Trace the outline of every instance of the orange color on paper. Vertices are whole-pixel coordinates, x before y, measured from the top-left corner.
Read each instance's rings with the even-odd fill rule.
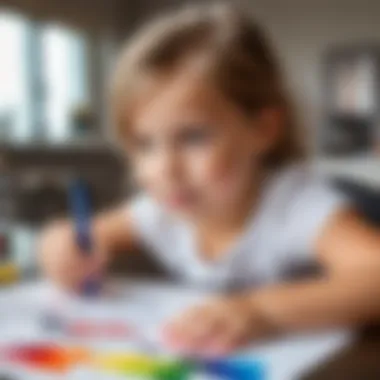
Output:
[[[80,362],[87,361],[89,357],[89,353],[85,350],[81,349],[67,349],[51,344],[46,344],[36,345],[32,344],[30,345],[26,345],[15,347],[9,349],[1,350],[1,359],[6,361],[44,371],[61,372],[67,371]]]

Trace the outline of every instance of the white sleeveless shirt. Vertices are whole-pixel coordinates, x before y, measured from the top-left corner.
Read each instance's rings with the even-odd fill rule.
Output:
[[[142,242],[166,269],[178,279],[199,286],[220,290],[235,288],[258,286],[283,280],[287,273],[298,266],[308,265],[316,262],[314,249],[316,240],[331,215],[348,204],[348,200],[325,180],[312,173],[307,167],[294,166],[285,169],[269,178],[266,182],[259,206],[247,221],[244,231],[230,249],[222,255],[221,259],[211,262],[203,258],[197,248],[196,240],[191,227],[170,214],[147,195],[140,194],[128,204],[128,212],[132,217],[135,229]]]

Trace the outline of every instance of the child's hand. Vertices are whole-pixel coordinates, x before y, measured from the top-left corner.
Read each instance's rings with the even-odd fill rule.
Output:
[[[169,345],[174,348],[189,354],[224,355],[243,347],[253,339],[262,336],[266,331],[266,326],[262,318],[247,298],[238,296],[231,296],[211,300],[205,305],[191,309],[177,318],[164,328],[164,338]]]
[[[105,256],[95,252],[89,257],[85,257],[76,245],[72,224],[62,221],[53,224],[43,231],[41,235],[38,247],[40,263],[45,274],[58,285],[69,291],[77,291],[82,283],[91,275],[100,271],[105,265]]]

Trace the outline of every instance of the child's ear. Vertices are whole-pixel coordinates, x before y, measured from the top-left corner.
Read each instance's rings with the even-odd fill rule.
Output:
[[[284,118],[284,112],[278,107],[272,107],[270,108],[266,108],[260,111],[260,112],[256,117],[254,123],[255,136],[254,137],[255,141],[254,143],[255,149],[255,153],[261,155],[266,153],[272,149],[277,143],[280,139],[283,132]]]

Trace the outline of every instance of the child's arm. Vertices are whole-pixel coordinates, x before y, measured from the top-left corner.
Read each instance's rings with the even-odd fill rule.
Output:
[[[345,325],[370,322],[380,319],[380,231],[364,222],[358,215],[351,211],[343,211],[337,215],[326,227],[317,241],[316,248],[320,261],[327,271],[326,276],[318,280],[272,288],[265,289],[253,295],[251,300],[261,311],[278,329],[283,331],[315,328],[334,325]]]
[[[380,232],[367,224],[354,212],[346,210],[333,217],[317,240],[316,245],[319,260],[326,269],[326,276],[303,282],[284,284],[233,296],[224,297],[199,308],[191,310],[170,325],[167,330],[168,338],[173,344],[189,349],[225,352],[237,348],[251,339],[265,337],[275,334],[333,326],[354,325],[380,320]],[[194,319],[200,322],[194,324]]]
[[[67,288],[76,288],[81,281],[93,271],[103,269],[112,258],[113,253],[133,247],[137,244],[136,234],[134,230],[131,216],[123,205],[123,207],[101,213],[95,217],[92,226],[92,236],[94,243],[94,253],[89,257],[84,257],[80,252],[75,240],[74,224],[69,220],[65,220],[52,223],[42,232],[38,246],[39,259],[45,274],[56,282]]]

